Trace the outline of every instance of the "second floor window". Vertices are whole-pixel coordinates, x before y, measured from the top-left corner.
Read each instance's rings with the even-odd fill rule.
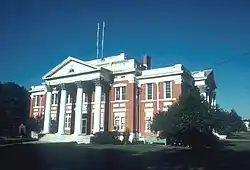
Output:
[[[58,102],[58,95],[59,94],[55,93],[53,94],[52,95],[52,104],[57,104]]]
[[[126,98],[126,86],[121,86],[123,87],[116,87],[115,90],[115,100],[125,100]]]
[[[165,82],[165,91],[164,89],[165,93],[165,98],[172,98],[172,94],[171,83],[172,82],[169,81]]]
[[[35,95],[34,97],[35,103],[34,101],[34,106],[39,106],[39,95]]]
[[[152,83],[148,83],[147,86],[147,100],[152,100],[153,98],[153,84]]]
[[[67,97],[67,104],[71,104],[72,102],[72,98],[71,94],[68,94]]]

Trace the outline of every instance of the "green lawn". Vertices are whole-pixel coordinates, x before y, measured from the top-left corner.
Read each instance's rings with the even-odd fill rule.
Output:
[[[244,132],[240,133],[236,133],[233,135],[227,138],[232,139],[241,139],[250,140],[250,133],[248,132]]]
[[[250,165],[250,142],[225,142],[225,148],[219,150],[215,150],[195,152],[190,149],[184,149],[169,147],[150,145],[129,145],[125,146],[103,145],[77,145],[73,143],[69,144],[34,144],[20,145],[9,147],[1,147],[0,153],[4,155],[3,159],[1,159],[1,166],[12,170],[17,169],[32,170],[36,169],[47,170],[58,168],[67,168],[71,170],[97,170],[106,169],[110,170],[113,169],[118,170],[143,169],[153,169],[157,170],[170,169],[184,169],[182,170],[209,169],[214,170],[249,169]],[[10,165],[9,162],[13,162]]]

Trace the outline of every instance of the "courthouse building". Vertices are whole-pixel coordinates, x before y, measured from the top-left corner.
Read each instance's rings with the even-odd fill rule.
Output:
[[[153,116],[160,111],[166,111],[170,105],[177,101],[181,94],[188,93],[195,84],[200,88],[201,92],[212,105],[215,105],[215,92],[216,86],[212,69],[208,70],[191,72],[181,64],[177,64],[159,68],[151,68],[151,58],[148,56],[144,56],[141,62],[122,53],[120,55],[87,61],[81,60],[74,57],[69,57],[60,63],[42,77],[43,81],[42,85],[32,86],[30,91],[31,95],[31,99],[30,116],[35,117],[40,115],[44,117],[44,126],[43,133],[47,134],[51,133],[51,122],[52,120],[58,124],[57,135],[71,136],[88,135],[97,132],[106,130],[111,131],[113,130],[124,131],[126,127],[130,129],[132,137],[136,131],[141,136],[151,136],[150,126]]]

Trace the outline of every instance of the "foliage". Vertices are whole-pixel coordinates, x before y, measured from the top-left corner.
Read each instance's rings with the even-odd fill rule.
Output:
[[[10,83],[0,83],[0,112],[0,130],[7,129],[10,131],[12,131],[11,129],[15,128],[16,129],[21,123],[25,123],[28,118],[29,114],[29,109],[30,99],[28,91],[25,88],[18,85],[14,83],[8,82]]]
[[[130,131],[128,127],[126,127],[125,132],[123,134],[123,140],[124,144],[128,144],[129,143]]]
[[[222,109],[218,106],[215,108],[214,108],[212,112],[213,116],[213,126],[214,128],[219,134],[232,135],[232,133],[243,131],[247,131],[247,128],[244,123],[242,119],[233,108],[230,112]]]
[[[57,129],[58,124],[56,120],[51,120],[50,132],[54,134],[58,132],[57,131],[58,127]]]
[[[178,102],[172,105],[167,112],[161,112],[156,115],[153,120],[151,128],[154,132],[160,132],[159,137],[165,139],[168,144],[177,145],[188,145],[194,148],[199,148],[203,146],[215,146],[217,139],[212,133],[213,129],[220,134],[230,135],[235,132],[246,131],[247,129],[244,123],[241,118],[234,109],[228,111],[221,109],[218,105],[214,108],[209,107],[209,104],[201,96],[198,89],[194,88],[189,94],[181,96]]]
[[[38,133],[41,132],[42,128],[43,130],[43,119],[40,115],[40,117],[32,118],[34,117],[29,118],[26,123],[26,127],[29,131],[33,131]]]
[[[190,94],[185,95],[181,96],[179,100],[169,108],[167,112],[163,112],[159,113],[154,117],[151,129],[156,132],[160,131],[159,136],[161,138],[166,138],[167,142],[171,144],[175,143],[179,143],[182,145],[187,145],[191,146],[194,144],[190,139],[195,136],[195,139],[201,138],[198,135],[210,136],[212,132],[211,127],[212,123],[211,119],[213,118],[209,112],[209,108],[207,102],[200,96],[199,89],[195,88],[191,90]],[[204,142],[206,140],[199,140],[201,146],[205,145]]]
[[[94,144],[113,144],[117,145],[118,144],[122,144],[122,143],[119,139],[120,134],[118,133],[120,132],[114,131],[110,132],[106,131],[102,132],[99,132],[95,133],[94,137],[91,138],[91,143]]]

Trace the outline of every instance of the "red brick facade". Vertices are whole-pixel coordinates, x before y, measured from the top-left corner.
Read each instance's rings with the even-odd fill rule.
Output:
[[[146,109],[151,110],[153,115],[159,111],[163,111],[164,106],[166,102],[168,103],[175,102],[179,97],[183,91],[188,89],[183,87],[184,82],[177,82],[177,84],[175,80],[171,80],[171,95],[172,97],[168,99],[164,99],[164,82],[154,82],[152,87],[153,95],[152,100],[146,100],[146,96],[147,92],[146,84],[142,84],[130,82],[128,80],[124,81],[115,81],[111,87],[109,91],[109,100],[108,105],[109,109],[109,113],[108,117],[104,116],[104,122],[108,119],[108,130],[114,130],[114,124],[115,110],[119,109],[120,110],[125,110],[120,112],[125,112],[125,126],[130,129],[131,132],[139,131],[142,135],[155,135],[149,131],[146,131]],[[31,100],[31,109],[30,116],[39,115],[43,115],[44,113],[46,97],[45,92],[44,95],[39,95],[38,101],[41,102],[35,105],[35,95]],[[115,99],[115,87],[119,84],[126,85],[126,96],[125,100],[117,101]],[[92,105],[91,120],[90,125],[91,125],[90,129],[93,129],[93,122],[94,96],[95,96],[93,91],[91,105]],[[51,114],[58,114],[58,105],[51,105]],[[66,104],[66,113],[72,112],[73,110],[72,104]],[[64,133],[68,134],[72,133],[71,130],[66,129]],[[139,90],[139,94],[137,97],[137,90]]]

